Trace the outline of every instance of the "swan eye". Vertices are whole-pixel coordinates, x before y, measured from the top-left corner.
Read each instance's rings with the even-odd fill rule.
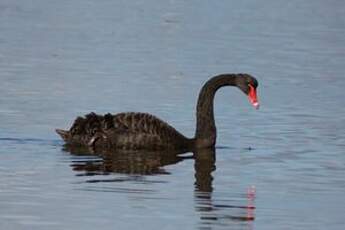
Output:
[[[249,89],[251,90],[255,90],[255,88],[253,84],[248,84]]]
[[[248,87],[251,88],[256,88],[253,83],[248,83]]]

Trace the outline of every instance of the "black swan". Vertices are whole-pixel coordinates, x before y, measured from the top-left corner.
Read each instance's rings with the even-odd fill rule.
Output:
[[[249,74],[223,74],[213,77],[204,84],[199,94],[196,113],[197,117],[197,124],[194,138],[187,138],[167,123],[152,115],[144,113],[129,112],[125,113],[98,115],[94,113],[87,114],[85,117],[77,117],[69,131],[58,129],[55,130],[67,144],[85,146],[116,149],[146,149],[157,150],[164,149],[189,151],[194,149],[211,147],[215,146],[216,140],[216,129],[214,115],[213,103],[215,94],[218,89],[224,86],[236,86],[248,96],[249,100],[254,107],[258,110],[259,106],[256,91],[258,84],[257,80]]]

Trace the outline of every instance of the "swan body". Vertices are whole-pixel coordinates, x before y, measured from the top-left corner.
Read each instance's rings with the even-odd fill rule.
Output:
[[[205,83],[200,92],[197,105],[197,126],[194,138],[187,138],[171,126],[165,122],[151,114],[131,112],[124,113],[99,115],[94,113],[87,114],[85,117],[78,117],[74,122],[70,130],[65,130],[57,129],[56,131],[67,144],[74,145],[86,145],[85,146],[116,149],[144,149],[157,150],[162,149],[181,150],[190,150],[198,148],[213,147],[216,142],[216,129],[213,111],[213,102],[216,91],[221,87],[226,86],[236,86],[246,94],[254,107],[258,108],[258,103],[256,94],[256,90],[258,83],[255,78],[247,74],[223,74],[214,77]]]
[[[57,130],[57,131],[67,143],[86,145],[96,147],[105,147],[123,149],[187,149],[191,141],[191,140],[185,137],[170,125],[156,117],[150,114],[146,113],[126,112],[128,113],[119,113],[114,115],[110,114],[105,114],[104,116],[93,113],[88,114],[84,117],[79,117],[77,118],[69,131]]]

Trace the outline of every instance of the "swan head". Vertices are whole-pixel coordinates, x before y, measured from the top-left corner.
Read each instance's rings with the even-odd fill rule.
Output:
[[[238,74],[236,79],[236,83],[237,87],[241,89],[241,91],[245,93],[248,97],[249,101],[254,107],[254,108],[259,109],[259,104],[257,94],[258,81],[252,76],[248,74]]]

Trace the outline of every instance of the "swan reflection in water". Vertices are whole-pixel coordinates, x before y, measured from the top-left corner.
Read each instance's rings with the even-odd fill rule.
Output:
[[[194,165],[195,187],[194,191],[195,209],[200,215],[200,223],[202,228],[214,225],[229,225],[235,222],[240,222],[244,224],[247,229],[252,229],[252,222],[254,219],[254,195],[249,193],[243,193],[244,205],[237,205],[223,204],[231,202],[231,197],[227,200],[222,199],[218,201],[213,198],[213,178],[212,174],[216,169],[216,159],[215,148],[207,148],[194,151],[192,155],[179,155],[182,153],[170,152],[117,150],[113,152],[97,150],[87,149],[83,147],[73,147],[65,146],[64,150],[77,157],[72,160],[71,166],[73,170],[78,172],[76,176],[82,176],[105,175],[113,173],[119,173],[128,176],[124,179],[100,179],[86,180],[87,183],[110,182],[114,182],[136,180],[142,175],[150,175],[169,174],[164,167],[169,165],[173,165],[187,159],[194,159]]]

